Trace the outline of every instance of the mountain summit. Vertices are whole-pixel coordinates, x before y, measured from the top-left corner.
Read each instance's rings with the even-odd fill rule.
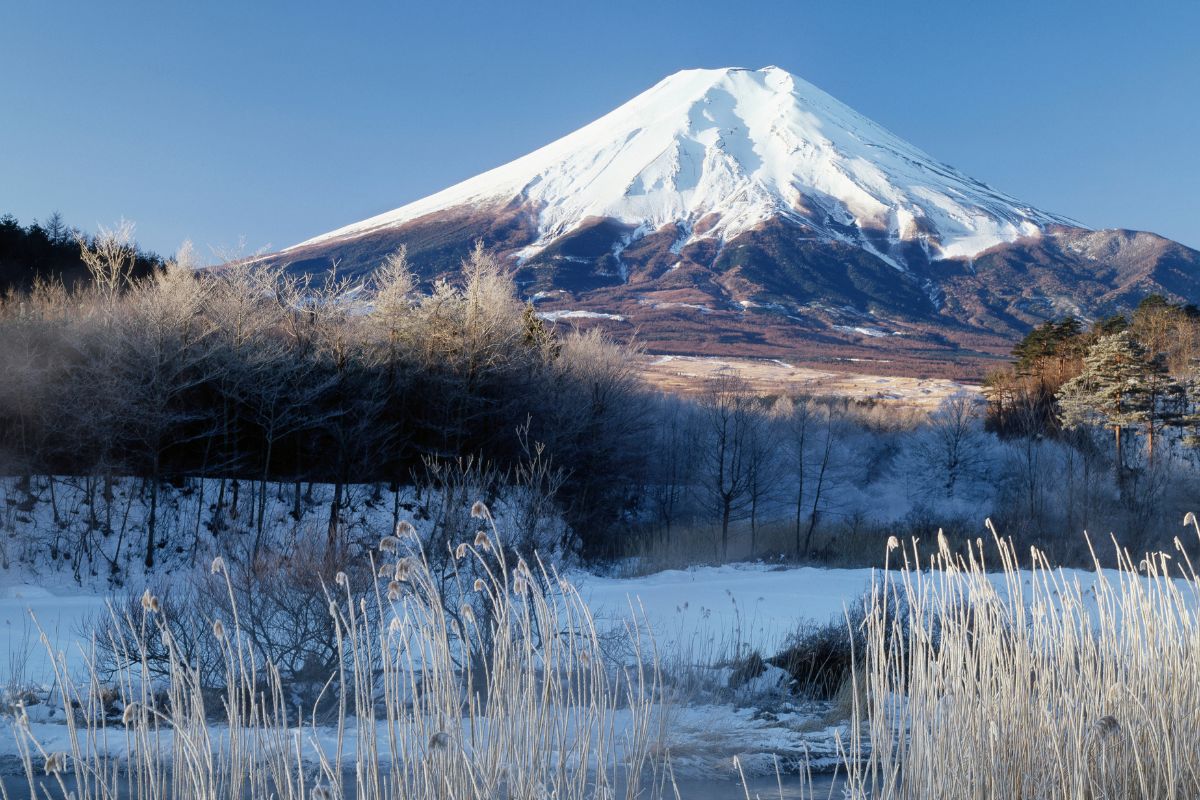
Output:
[[[524,157],[401,208],[309,240],[298,247],[377,232],[435,213],[462,206],[528,204],[536,214],[536,240],[525,249],[526,256],[600,217],[632,227],[629,239],[674,223],[683,229],[677,247],[702,238],[729,240],[776,216],[802,223],[824,238],[858,243],[885,259],[903,260],[902,254],[890,252],[889,242],[918,242],[924,250],[941,257],[971,256],[993,245],[1036,234],[1047,224],[1065,221],[1026,206],[934,159],[807,82],[774,66],[755,71],[737,68],[685,70],[675,74],[596,121]]]
[[[980,359],[1006,350],[1011,339],[1041,319],[1069,312],[1087,316],[1117,308],[1149,289],[1196,301],[1198,253],[1151,234],[1087,230],[1076,223],[1031,207],[942,163],[812,85],[778,67],[685,70],[670,76],[605,116],[533,153],[400,208],[308,240],[277,255],[298,269],[322,269],[336,258],[342,270],[367,271],[401,243],[426,278],[450,271],[476,238],[509,256],[522,286],[547,317],[636,324],[646,344],[662,351],[847,358],[888,348],[941,353],[968,345]]]

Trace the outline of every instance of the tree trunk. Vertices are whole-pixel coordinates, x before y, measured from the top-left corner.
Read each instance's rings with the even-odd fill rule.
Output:
[[[267,502],[267,486],[273,447],[273,440],[268,437],[260,485],[254,554],[257,558],[259,546],[264,529],[265,513]]]
[[[751,530],[751,539],[750,558],[753,560],[757,551],[757,496],[753,496],[751,502],[750,522]]]
[[[47,474],[47,482],[48,490],[52,512],[53,520],[56,525],[60,523],[60,515],[57,503],[55,488],[55,482],[53,474]]]
[[[393,482],[392,489],[394,493],[392,515],[392,525],[390,530],[394,532],[398,526],[400,519],[400,487],[399,482]]]
[[[722,533],[721,537],[722,543],[722,562],[728,562],[728,538],[731,515],[731,505],[730,501],[726,500],[723,505],[722,514]]]
[[[339,479],[334,486],[334,493],[331,502],[328,523],[327,542],[330,552],[333,552],[338,535],[338,520],[343,493],[343,484]]]
[[[146,550],[144,562],[147,569],[152,569],[154,565],[154,551],[156,543],[156,531],[159,484],[157,461],[154,467],[150,491],[151,499],[147,527],[147,537]]]

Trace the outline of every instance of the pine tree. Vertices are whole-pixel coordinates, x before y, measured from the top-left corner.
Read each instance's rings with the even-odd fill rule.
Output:
[[[1104,427],[1113,430],[1117,466],[1123,467],[1122,434],[1126,429],[1145,429],[1151,449],[1159,402],[1168,391],[1165,372],[1160,359],[1150,357],[1128,330],[1100,337],[1089,349],[1084,359],[1083,372],[1064,384],[1057,395],[1063,425],[1071,429],[1089,426]]]

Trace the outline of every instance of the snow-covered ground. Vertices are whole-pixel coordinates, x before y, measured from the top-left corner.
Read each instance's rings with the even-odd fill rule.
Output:
[[[767,656],[780,650],[787,637],[803,622],[823,623],[841,619],[845,606],[863,595],[870,587],[872,569],[785,568],[758,564],[730,565],[666,571],[641,577],[620,579],[583,574],[571,575],[599,622],[611,624],[633,613],[647,620],[661,653],[697,658],[712,656],[719,659],[755,650]]]
[[[735,565],[668,572],[622,580],[575,571],[568,575],[591,607],[601,632],[622,629],[632,616],[647,623],[662,661],[706,667],[737,653],[756,649],[769,655],[803,619],[823,622],[839,618],[845,605],[861,595],[871,580],[871,570],[777,569],[760,565]],[[754,690],[762,696],[688,702],[690,698],[675,698],[658,709],[667,719],[665,744],[671,749],[673,765],[680,776],[733,780],[734,755],[748,775],[767,776],[774,771],[776,757],[787,772],[806,754],[817,768],[831,768],[837,761],[836,736],[840,729],[825,718],[826,706],[795,704],[786,692],[786,674],[776,669]],[[84,671],[86,642],[82,634],[90,619],[105,611],[105,594],[60,586],[51,591],[0,573],[0,612],[7,635],[0,643],[0,671],[26,658],[22,683],[48,686],[54,682],[46,646],[26,621],[33,615],[47,632],[50,648],[66,654],[71,670]],[[48,750],[67,749],[67,728],[52,717],[31,722],[31,732]],[[303,732],[303,745],[315,759],[317,748],[332,753],[333,729]],[[0,742],[0,758],[16,755],[16,744]],[[342,754],[347,763],[354,758],[355,744],[352,735]],[[729,670],[713,670],[713,680],[722,681]],[[761,700],[774,696],[771,710],[761,709]],[[116,736],[114,755],[121,755],[122,738]],[[228,734],[215,729],[216,740]]]
[[[0,578],[0,688],[13,683],[49,685],[53,679],[50,651],[68,653],[73,665],[82,666],[82,646],[86,639],[84,633],[92,619],[106,609],[103,594],[63,585],[52,589],[19,580],[10,575]],[[46,642],[40,641],[43,631],[47,638]]]
[[[613,578],[577,571],[568,574],[592,610],[601,631],[621,628],[632,615],[644,621],[652,632],[658,655],[667,666],[685,664],[706,669],[714,682],[723,681],[730,671],[713,666],[732,656],[757,651],[768,656],[778,651],[802,622],[836,623],[882,573],[868,569],[784,568],[761,564],[739,564],[668,571],[632,578]],[[734,756],[748,775],[764,776],[773,773],[777,757],[786,772],[807,758],[814,768],[831,768],[838,763],[838,741],[845,741],[846,729],[828,704],[799,703],[787,693],[787,674],[773,667],[748,694],[707,695],[700,697],[672,695],[658,710],[678,775],[732,781]],[[14,575],[0,575],[0,611],[6,634],[0,642],[0,672],[24,661],[23,683],[52,683],[45,648],[25,621],[31,613],[46,631],[52,648],[67,653],[72,669],[83,669],[80,633],[88,618],[104,610],[104,594],[60,587],[51,590],[15,580]],[[66,728],[52,719],[39,718],[32,723],[32,733],[50,749],[65,742]],[[1085,598],[1093,597],[1099,576],[1087,570],[1063,570],[1050,576],[1064,585],[1079,583]],[[315,758],[317,749],[332,751],[333,729],[298,732]],[[0,758],[15,755],[15,743],[0,743]],[[342,756],[350,762],[355,748],[352,736]],[[1002,575],[995,575],[992,583],[1003,593],[1007,588]],[[1035,576],[1024,572],[1022,591],[1027,593]],[[1102,576],[1116,583],[1119,574],[1109,571]]]
[[[818,765],[830,766],[837,761],[837,736],[845,730],[828,705],[798,702],[788,692],[788,676],[775,666],[743,688],[728,688],[729,660],[755,652],[768,657],[783,649],[789,636],[804,624],[840,623],[848,606],[859,600],[881,574],[869,569],[829,569],[749,563],[665,571],[637,577],[614,577],[573,569],[566,574],[587,602],[602,634],[616,631],[615,642],[631,617],[641,621],[668,676],[675,679],[684,669],[707,684],[699,691],[688,681],[673,680],[659,713],[666,716],[667,745],[680,774],[729,778],[734,755],[749,774],[771,774],[777,755],[787,768],[807,754]],[[34,685],[46,689],[54,684],[49,653],[63,653],[69,668],[78,674],[85,670],[88,623],[105,613],[106,596],[140,592],[146,581],[136,543],[144,522],[136,483],[118,483],[112,502],[121,526],[107,535],[88,528],[91,509],[77,483],[58,478],[53,485],[56,509],[51,513],[49,484],[34,483],[35,503],[25,503],[29,493],[13,491],[0,508],[5,534],[2,552],[9,566],[0,573],[0,689]],[[211,549],[250,540],[245,512],[215,535],[203,527],[208,516],[195,511],[200,497],[213,498],[213,486],[200,493],[195,487],[163,494],[161,523],[177,532],[161,553],[155,579],[169,578],[212,556]],[[372,499],[372,487],[359,486],[347,492],[346,524],[355,537],[373,547],[380,530],[389,530],[395,498]],[[294,498],[275,486],[268,493],[268,519],[284,537],[303,535],[308,514],[321,515],[321,487],[316,487],[312,509],[299,521],[287,516]],[[32,720],[35,736],[51,745],[67,734],[42,705]],[[1058,572],[1063,583],[1079,583],[1087,598],[1099,577],[1083,569]],[[419,498],[406,493],[402,498],[420,531],[431,523],[421,516]],[[96,554],[81,562],[61,555],[83,540]],[[111,589],[105,565],[119,563],[120,586]],[[202,546],[193,555],[185,545],[194,529]],[[0,760],[15,753],[13,743],[0,741]],[[321,730],[308,746],[317,747],[330,732]],[[47,554],[47,539],[55,539],[58,556]],[[129,528],[124,551],[117,543],[125,527]],[[243,484],[243,504],[249,504],[251,488]],[[994,584],[1004,590],[1003,577],[995,576]],[[1026,573],[1025,590],[1033,578]]]
[[[761,564],[735,564],[666,571],[632,578],[612,578],[575,570],[568,575],[592,610],[599,631],[623,628],[630,619],[638,619],[652,633],[654,644],[664,660],[680,659],[695,663],[712,663],[755,650],[767,657],[783,648],[789,635],[806,623],[838,623],[849,605],[859,601],[881,574],[873,569],[830,569],[811,567],[783,567]],[[47,634],[53,650],[67,653],[70,664],[82,666],[81,634],[89,620],[105,611],[105,592],[69,588],[69,583],[50,589],[28,583],[28,579],[0,571],[0,623],[5,627],[0,643],[0,684],[23,654],[33,653],[26,666],[26,676],[35,682],[48,679],[45,649],[29,620],[33,616]],[[1053,573],[1065,585],[1078,583],[1086,596],[1092,596],[1099,576],[1090,570],[1066,569]],[[996,574],[992,582],[1002,594],[1006,591],[1003,575]],[[1116,584],[1119,573],[1108,569],[1102,575]],[[1023,572],[1024,591],[1028,591],[1034,576]]]
[[[623,626],[632,616],[644,620],[652,631],[656,647],[667,657],[722,659],[752,649],[768,655],[778,650],[802,621],[823,623],[841,618],[844,606],[862,595],[870,585],[871,569],[774,568],[762,565],[729,565],[663,572],[638,578],[616,579],[578,571],[568,574],[588,603],[601,630]],[[65,652],[71,665],[82,666],[81,635],[90,620],[105,612],[105,592],[84,590],[62,583],[52,589],[37,585],[27,576],[0,572],[0,623],[5,628],[0,643],[0,677],[11,674],[11,664],[30,653],[25,675],[33,682],[45,682],[51,677],[45,647],[30,619],[35,617],[55,652]]]

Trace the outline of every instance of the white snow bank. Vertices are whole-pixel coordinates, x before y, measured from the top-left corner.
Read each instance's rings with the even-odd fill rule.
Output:
[[[541,319],[552,322],[555,322],[562,319],[605,319],[617,321],[624,321],[625,317],[623,315],[574,309],[572,310],[559,310],[544,312],[537,312],[536,316]]]

